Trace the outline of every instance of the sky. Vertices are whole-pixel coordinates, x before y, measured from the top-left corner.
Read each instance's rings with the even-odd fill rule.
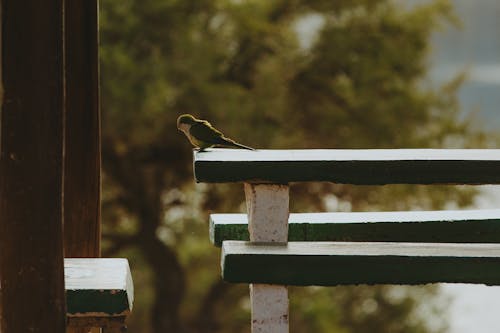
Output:
[[[500,2],[496,0],[453,0],[455,11],[461,22],[459,28],[450,24],[444,26],[442,30],[434,34],[432,41],[432,51],[430,55],[431,72],[429,77],[438,82],[443,82],[450,79],[458,73],[463,72],[467,73],[467,79],[459,93],[459,98],[464,112],[476,112],[480,118],[480,124],[491,130],[496,130],[500,128],[500,30]]]

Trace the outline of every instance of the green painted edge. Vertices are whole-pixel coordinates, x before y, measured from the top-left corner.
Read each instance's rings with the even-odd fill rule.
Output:
[[[500,219],[485,220],[447,221],[405,222],[377,222],[355,223],[337,223],[333,222],[327,223],[289,223],[289,241],[382,241],[405,242],[452,243],[500,243]],[[249,241],[248,223],[228,224],[215,223],[210,218],[210,241],[219,248],[224,240],[234,240]]]
[[[326,286],[368,284],[408,284],[412,285],[443,282],[450,283],[468,283],[494,285],[500,285],[500,257],[464,257],[434,256],[430,257],[422,256],[384,256],[348,255],[288,255],[266,254],[238,254],[224,253],[222,259],[222,276],[225,281],[233,283],[257,283],[304,286]]]
[[[128,296],[126,290],[66,290],[67,314],[94,313],[102,313],[108,315],[114,315],[125,314],[129,312],[131,308],[131,304],[129,304]]]
[[[382,160],[324,161],[311,160],[275,161],[219,161],[199,160],[195,158],[193,162],[195,181],[200,182],[215,183],[238,182],[263,182],[280,183],[318,181],[327,181],[336,183],[366,185],[401,184],[500,184],[500,161],[493,160]]]
[[[210,217],[209,232],[210,242],[218,247],[222,246],[222,242],[225,240],[249,240],[248,223],[240,224],[221,224],[215,223],[213,219]]]

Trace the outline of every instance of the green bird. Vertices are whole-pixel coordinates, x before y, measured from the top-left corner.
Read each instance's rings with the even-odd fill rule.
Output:
[[[241,148],[243,149],[254,150],[253,148],[240,144],[231,139],[226,137],[218,130],[213,127],[208,121],[197,119],[189,114],[183,114],[178,117],[177,122],[177,128],[185,134],[194,147],[199,147],[201,152],[207,148],[217,146]]]

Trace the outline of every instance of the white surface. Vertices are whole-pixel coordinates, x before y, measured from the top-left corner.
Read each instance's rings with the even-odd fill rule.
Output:
[[[281,286],[261,284],[250,284],[250,291],[252,310],[252,333],[289,333],[289,315],[288,310],[289,306],[288,291],[285,286]]]
[[[222,247],[223,256],[228,254],[237,255],[245,254],[250,255],[276,255],[305,256],[370,256],[425,257],[471,257],[494,258],[500,257],[500,244],[469,244],[447,243],[412,243],[406,242],[402,243],[386,242],[289,242],[280,246],[267,244],[259,244],[255,245],[245,241],[224,241]]]
[[[244,186],[249,224],[250,241],[255,242],[287,242],[288,236],[289,198],[289,187],[286,185],[275,185],[255,184],[245,183]],[[288,291],[287,287],[283,286],[259,284],[250,284],[251,316],[251,333],[289,333],[289,327],[288,316],[289,306]]]
[[[364,161],[377,160],[388,161],[407,160],[411,161],[418,160],[429,160],[444,161],[451,160],[462,161],[477,160],[500,161],[500,149],[319,149],[277,150],[263,150],[223,149],[212,148],[202,152],[194,151],[194,158],[195,162],[200,161],[285,161],[289,160],[300,161]]]
[[[64,258],[65,278],[65,286],[67,290],[77,290],[81,289],[98,290],[127,290],[130,277],[130,271],[127,259],[113,258]]]
[[[275,185],[255,184],[245,183],[244,188],[249,222],[248,227],[251,242],[287,242],[288,238],[289,197],[289,187],[286,185]]]
[[[339,212],[317,213],[290,213],[288,223],[328,223],[332,222],[339,223],[365,223],[384,222],[445,221],[491,220],[500,220],[500,209],[486,209],[484,210],[454,210],[432,211],[405,211],[383,212]],[[233,214],[225,213],[223,214],[211,214],[210,217],[213,223],[220,224],[242,224],[247,223],[247,214]]]

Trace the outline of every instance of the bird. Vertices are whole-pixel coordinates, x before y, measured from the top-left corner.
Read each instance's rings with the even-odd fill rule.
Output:
[[[231,139],[224,136],[222,132],[213,127],[208,121],[195,118],[195,117],[190,114],[181,114],[177,120],[177,128],[185,134],[193,146],[200,148],[200,152],[205,150],[207,148],[217,146],[238,148],[250,150],[254,150],[256,149],[238,143]]]

